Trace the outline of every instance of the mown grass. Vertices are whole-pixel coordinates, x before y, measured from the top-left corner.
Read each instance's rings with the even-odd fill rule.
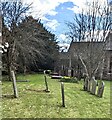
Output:
[[[41,91],[45,89],[44,78],[44,76],[39,74],[35,74],[33,75],[21,76],[23,75],[18,76],[18,79],[25,80],[30,80],[30,82],[17,82],[17,86],[19,94],[19,98],[12,98],[14,97],[10,95],[13,95],[12,84],[11,82],[3,82],[2,89],[3,98],[2,99],[2,117],[5,118],[109,118],[110,116],[110,83],[109,81],[105,81],[105,89],[104,93],[103,98],[100,98],[82,90],[83,86],[83,82],[81,81],[78,83],[64,83],[65,91],[65,100],[66,108],[62,107],[61,92],[60,87],[60,83],[58,80],[54,79],[50,79],[50,77],[46,77],[48,78],[48,83],[50,92],[48,93]]]

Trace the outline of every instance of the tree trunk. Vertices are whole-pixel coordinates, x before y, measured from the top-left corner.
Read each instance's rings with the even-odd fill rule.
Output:
[[[78,77],[77,75],[78,80],[81,80],[81,71],[79,63],[78,66]]]
[[[8,66],[8,80],[11,81],[12,79],[11,72],[11,68],[12,67]]]
[[[26,74],[26,66],[24,64],[24,77]]]
[[[9,50],[7,53],[7,65],[8,75],[8,79],[10,82],[12,78],[11,73],[11,65],[9,55]]]
[[[100,79],[101,81],[103,77],[103,73],[104,63],[104,58],[101,65],[101,66],[100,70],[101,68],[100,74]]]
[[[11,58],[10,53],[10,47],[9,49],[8,47],[7,52],[6,58],[7,56],[6,60],[7,58],[7,64],[8,76],[8,80],[11,81],[12,80],[11,69],[12,71],[11,66],[11,60],[10,56]]]

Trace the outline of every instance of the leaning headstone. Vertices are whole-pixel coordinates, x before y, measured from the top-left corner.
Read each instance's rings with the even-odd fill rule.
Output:
[[[98,86],[97,96],[100,97],[102,97],[103,96],[104,88],[105,85],[103,81],[101,81]]]
[[[65,103],[64,90],[64,85],[62,81],[61,83],[61,87],[62,99],[62,106],[65,107]]]
[[[12,79],[14,92],[14,97],[17,98],[18,97],[18,93],[16,83],[16,79],[14,71],[11,71]]]
[[[91,94],[95,95],[96,91],[97,82],[94,78],[92,81],[92,86],[91,91],[90,89]]]

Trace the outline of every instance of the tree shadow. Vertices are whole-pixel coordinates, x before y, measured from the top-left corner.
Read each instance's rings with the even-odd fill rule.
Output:
[[[15,98],[14,95],[2,95],[1,97],[2,99],[6,98],[9,99],[14,99]]]
[[[82,89],[79,90],[84,92],[86,92],[84,93],[91,95],[89,96],[93,96],[97,98],[99,98],[101,97],[97,97],[99,96],[97,94],[93,94],[89,91]]]
[[[41,90],[29,89],[26,88],[27,91],[40,92],[44,93],[49,92],[51,92],[46,90],[47,89]]]
[[[58,107],[63,109],[63,108],[67,108],[66,105],[63,107],[63,105],[61,104],[59,105],[55,105]]]
[[[59,80],[59,82],[72,83],[80,84],[79,83],[79,81],[73,80]]]

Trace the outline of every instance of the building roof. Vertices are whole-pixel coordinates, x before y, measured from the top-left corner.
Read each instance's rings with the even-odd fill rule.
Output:
[[[88,50],[90,43],[91,45],[91,42],[87,41],[83,41],[82,43],[82,41],[80,42],[72,41],[68,50],[69,53],[74,52],[74,48],[75,50],[80,48],[80,51],[83,51],[84,48],[87,48]],[[112,50],[112,31],[110,31],[108,36],[107,37],[108,41],[105,42],[107,42],[105,47],[107,48],[103,48],[108,51]],[[98,47],[102,47],[103,44],[104,46],[103,42],[92,42],[93,45],[96,49]]]

